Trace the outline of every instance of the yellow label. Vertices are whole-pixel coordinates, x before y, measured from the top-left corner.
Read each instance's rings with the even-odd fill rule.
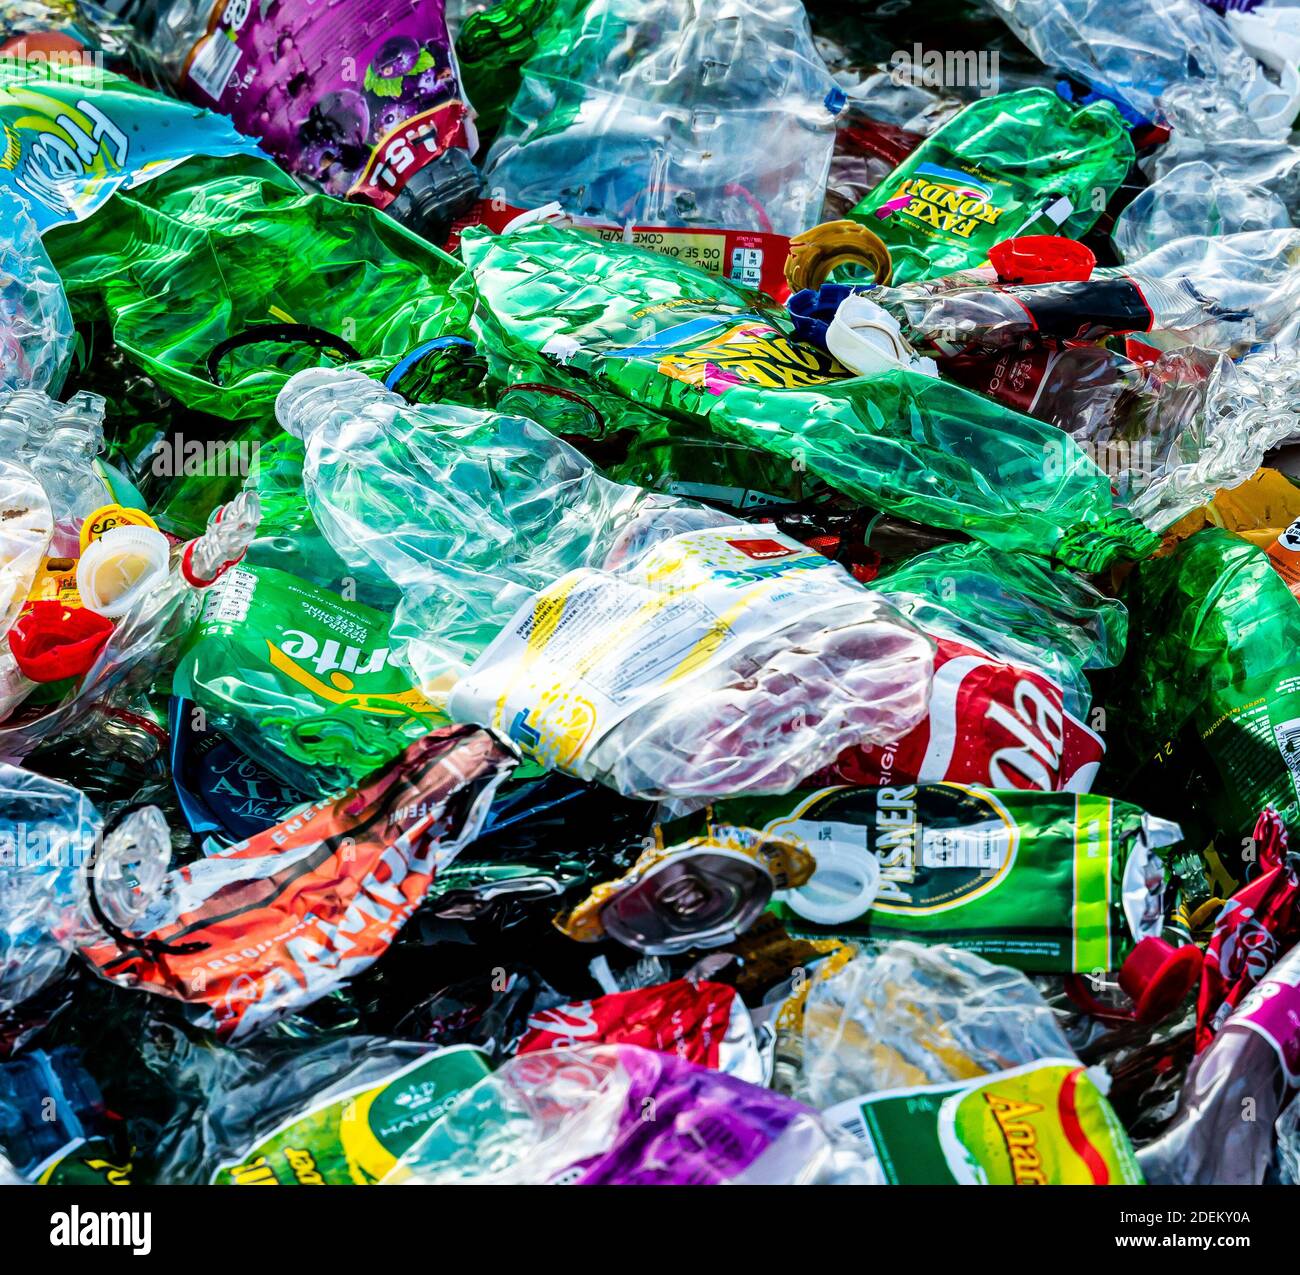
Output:
[[[667,230],[633,230],[632,244],[649,249],[669,258],[680,261],[717,276],[724,276],[724,261],[725,235]],[[624,242],[622,229],[608,228],[598,230],[599,237],[606,242]]]
[[[44,557],[28,593],[28,601],[54,601],[73,608],[78,608],[82,605],[76,581],[77,559],[65,557]]]
[[[158,531],[157,523],[144,511],[110,503],[95,510],[84,519],[80,532],[80,550],[83,554],[90,543],[101,538],[106,532],[118,526],[142,526]]]

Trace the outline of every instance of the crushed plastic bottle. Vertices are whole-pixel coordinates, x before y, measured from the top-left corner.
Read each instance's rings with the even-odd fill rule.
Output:
[[[537,37],[537,47],[522,69],[522,84],[484,166],[484,185],[525,210],[558,198],[566,211],[610,222],[673,228],[716,227],[793,236],[816,219],[822,200],[842,95],[814,50],[801,5],[793,0],[692,0],[592,0],[561,0]]]
[[[1300,1182],[1300,142],[1300,0],[107,0],[0,0],[0,1185],[42,1184],[45,1204],[0,1192],[8,1254],[22,1237],[186,1260],[205,1238],[202,1196],[180,1227],[154,1185],[901,1185],[863,1205],[904,1257],[969,1263],[973,1243],[1042,1261],[1127,1247],[1211,1249],[1293,1231],[1284,1199],[1252,1188]],[[243,1195],[235,1214],[286,1235],[358,1239],[373,1267],[401,1266],[404,1241],[469,1231],[398,1207],[343,1210],[329,1191]],[[624,1211],[517,1193],[509,1214],[529,1254],[573,1248],[618,1267],[635,1228]],[[809,1266],[829,1195],[750,1220],[735,1193],[705,1202],[717,1252],[789,1233]],[[948,1186],[1131,1186],[1108,1208],[1076,1193],[931,1194]],[[682,1194],[637,1219],[680,1262]],[[125,1187],[93,1208],[85,1186]]]
[[[585,779],[600,778],[628,795],[679,797],[789,788],[851,743],[883,741],[916,722],[931,672],[929,643],[837,566],[767,527],[605,479],[578,452],[529,421],[450,407],[413,407],[377,383],[354,372],[320,370],[298,373],[276,400],[280,423],[307,444],[303,483],[318,526],[361,577],[378,572],[404,592],[392,631],[400,660],[424,695],[439,697],[453,718],[493,726],[531,756]],[[571,618],[561,628],[537,618],[562,612]]]

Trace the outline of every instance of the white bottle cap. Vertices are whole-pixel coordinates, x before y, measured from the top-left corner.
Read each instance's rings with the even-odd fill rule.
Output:
[[[816,859],[816,868],[812,877],[804,886],[779,893],[776,897],[800,916],[812,923],[831,926],[847,924],[860,918],[871,908],[879,889],[881,869],[876,855],[862,847],[840,842],[817,842],[813,849]]]
[[[851,293],[839,305],[826,333],[827,349],[842,365],[863,376],[884,372],[901,365],[936,378],[939,370],[933,359],[919,356],[903,336],[898,321],[880,306],[861,293]]]
[[[160,531],[145,526],[121,525],[109,530],[100,538],[89,543],[80,558],[77,570],[77,585],[82,604],[86,609],[111,619],[121,618],[146,594],[156,588],[169,569],[170,543]]]

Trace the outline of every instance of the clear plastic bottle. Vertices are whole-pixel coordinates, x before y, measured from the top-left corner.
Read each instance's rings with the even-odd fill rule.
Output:
[[[30,389],[19,389],[10,393],[0,406],[0,447],[7,458],[19,460],[30,457],[52,428],[59,405],[42,392]]]
[[[895,610],[833,563],[764,525],[606,479],[582,455],[531,420],[447,405],[413,405],[358,372],[321,368],[297,373],[277,397],[281,426],[305,441],[304,489],[318,528],[363,581],[387,578],[404,593],[389,634],[394,655],[429,699],[446,702],[453,718],[498,728],[531,756],[583,779],[600,779],[629,796],[715,796],[738,791],[786,791],[853,742],[892,740],[923,716],[931,676],[932,648]],[[576,710],[582,734],[560,721]],[[534,700],[531,688],[540,677],[550,686]],[[530,631],[522,656],[514,642]]]
[[[55,536],[51,546],[56,555],[77,557],[79,528],[85,517],[108,501],[108,489],[95,470],[94,463],[103,445],[102,430],[89,422],[65,418],[53,430],[31,462],[32,471],[40,481],[50,501],[55,520]]]
[[[392,634],[411,642],[410,661],[423,683],[459,676],[529,596],[573,568],[602,565],[624,529],[651,512],[664,535],[694,527],[729,524],[734,518],[607,479],[581,454],[527,418],[498,415],[450,405],[414,406],[361,373],[314,369],[294,376],[276,400],[280,425],[306,444],[303,486],[318,526],[336,551],[364,582],[395,585],[405,593]]]

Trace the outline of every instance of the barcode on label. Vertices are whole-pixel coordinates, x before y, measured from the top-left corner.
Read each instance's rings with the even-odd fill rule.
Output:
[[[219,99],[241,56],[239,45],[220,32],[207,37],[200,45],[188,69],[188,78],[204,93],[215,101]]]

